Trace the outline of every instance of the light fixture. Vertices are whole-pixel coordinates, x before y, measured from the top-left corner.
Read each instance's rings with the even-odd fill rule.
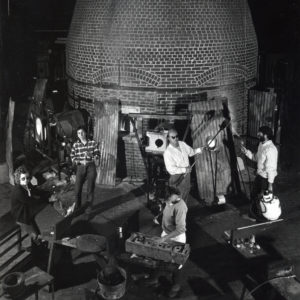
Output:
[[[212,151],[215,150],[216,146],[217,142],[216,144],[216,139],[212,139],[211,135],[210,137],[209,135],[206,139],[206,147],[209,148],[207,149]]]
[[[41,141],[42,140],[43,128],[41,119],[38,116],[35,121],[36,130],[37,136],[37,141]]]

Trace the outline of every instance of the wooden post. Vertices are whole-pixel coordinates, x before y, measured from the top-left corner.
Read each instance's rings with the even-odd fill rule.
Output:
[[[195,159],[197,181],[200,199],[204,199],[207,205],[212,205],[215,200],[215,195],[224,195],[228,194],[232,183],[232,174],[230,162],[230,155],[228,145],[226,143],[228,140],[227,132],[220,128],[225,119],[224,112],[224,107],[227,106],[227,98],[216,97],[207,101],[201,101],[192,103],[189,105],[189,109],[193,115],[191,123],[191,134],[193,141],[193,149],[207,144],[207,139],[210,138],[216,137],[217,149],[216,147],[214,156],[210,151],[206,150]]]
[[[12,151],[13,153],[12,140],[12,132],[14,116],[15,104],[15,103],[10,96],[9,102],[9,106],[7,118],[7,125],[6,144],[6,160],[8,167],[9,179],[9,183],[14,186],[14,180],[13,171],[14,173],[13,166],[13,158]]]
[[[118,139],[119,110],[119,99],[112,99],[108,101],[106,100],[102,101],[98,100],[95,101],[95,114],[96,118],[95,123],[94,137],[95,141],[99,144],[101,154],[100,157],[100,163],[97,169],[97,176],[96,183],[102,185],[115,186],[116,172],[117,149]]]

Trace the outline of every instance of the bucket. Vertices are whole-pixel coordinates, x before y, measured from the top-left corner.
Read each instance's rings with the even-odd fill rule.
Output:
[[[23,273],[19,272],[14,272],[9,274],[8,274],[3,278],[2,287],[4,292],[13,298],[19,296],[24,290],[25,285],[24,281],[24,277]]]
[[[109,284],[104,280],[104,276],[105,270],[98,273],[97,278],[98,283],[99,287],[99,293],[102,298],[110,300],[117,299],[121,298],[125,293],[126,289],[126,286],[127,276],[126,272],[123,268],[119,267],[114,268],[116,269],[121,276],[121,279],[118,284],[112,285],[114,284]]]

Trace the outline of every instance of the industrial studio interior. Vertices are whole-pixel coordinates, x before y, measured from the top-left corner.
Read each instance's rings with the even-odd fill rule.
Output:
[[[300,183],[300,117],[299,67],[300,63],[300,4],[295,0],[68,0],[8,0],[0,2],[0,115],[0,299],[171,299],[242,299],[300,299],[300,239],[298,235]]]

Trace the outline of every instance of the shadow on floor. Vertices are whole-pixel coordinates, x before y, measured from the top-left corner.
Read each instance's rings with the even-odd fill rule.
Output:
[[[139,197],[143,195],[145,195],[146,186],[142,185],[130,191],[125,194],[121,194],[115,197],[102,202],[97,204],[94,206],[92,211],[89,215],[89,219],[90,219],[99,214],[105,211],[118,206],[122,204],[124,204]]]

